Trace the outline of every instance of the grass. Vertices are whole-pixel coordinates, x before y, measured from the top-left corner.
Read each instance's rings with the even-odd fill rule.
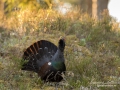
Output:
[[[37,75],[37,74],[30,72],[20,70],[21,64],[21,58],[25,49],[36,41],[44,39],[48,40],[56,44],[57,45],[60,36],[64,36],[66,38],[66,42],[65,55],[67,71],[66,70],[65,81],[65,89],[68,90],[72,89],[77,90],[82,87],[87,88],[93,88],[93,89],[97,88],[101,90],[108,90],[112,89],[119,90],[120,85],[118,84],[114,87],[98,87],[96,86],[102,83],[96,83],[96,84],[93,82],[105,82],[103,83],[113,82],[115,83],[120,81],[119,77],[120,73],[120,32],[119,23],[118,23],[111,17],[105,12],[103,14],[103,18],[100,20],[95,19],[90,17],[89,15],[81,13],[78,11],[72,11],[67,13],[67,15],[62,15],[50,9],[46,10],[32,11],[28,10],[20,11],[13,12],[12,16],[0,18],[0,73],[0,89],[3,90],[10,90],[8,89],[17,90],[37,90],[41,88],[44,84]],[[46,90],[53,90],[53,87],[49,87],[47,84],[44,88]]]

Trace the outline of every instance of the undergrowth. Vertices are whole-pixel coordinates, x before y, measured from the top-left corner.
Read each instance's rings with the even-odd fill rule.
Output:
[[[119,23],[118,23],[111,17],[105,12],[102,14],[103,18],[99,20],[90,17],[88,14],[84,13],[84,14],[79,12],[81,11],[73,11],[69,12],[65,15],[62,15],[59,13],[50,9],[46,10],[32,11],[28,10],[20,11],[13,12],[12,16],[6,17],[4,15],[4,17],[0,19],[0,89],[2,90],[6,90],[10,89],[15,90],[36,90],[41,88],[44,84],[40,79],[35,73],[29,72],[21,71],[20,67],[21,67],[20,63],[22,58],[23,52],[26,48],[35,42],[39,40],[45,39],[57,44],[60,36],[64,36],[66,39],[66,46],[64,55],[65,55],[67,71],[66,70],[65,81],[65,88],[69,90],[73,88],[73,89],[78,90],[81,86],[94,88],[94,82],[105,82],[103,83],[112,82],[120,82],[119,76],[120,74],[120,32]],[[110,90],[109,88],[103,87],[98,87],[99,89],[104,90]],[[48,87],[46,85],[45,90],[49,90],[54,88]],[[119,86],[118,84],[115,88],[117,89]]]

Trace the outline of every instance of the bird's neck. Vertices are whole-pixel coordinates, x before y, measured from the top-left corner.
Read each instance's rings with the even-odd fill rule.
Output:
[[[57,52],[59,55],[63,55],[63,50],[62,52],[59,48],[57,51]]]
[[[60,49],[58,49],[54,56],[52,60],[55,61],[59,61],[64,62],[64,58],[63,51],[62,53]]]

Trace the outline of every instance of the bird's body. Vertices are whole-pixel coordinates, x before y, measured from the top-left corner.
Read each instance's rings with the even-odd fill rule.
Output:
[[[58,43],[58,47],[52,43],[48,41],[45,40],[41,40],[35,43],[29,47],[28,47],[24,53],[23,58],[23,59],[28,62],[25,62],[22,66],[22,70],[32,71],[38,73],[38,74],[41,78],[43,80],[46,82],[48,81],[49,82],[59,82],[63,79],[62,74],[64,74],[66,70],[65,62],[63,53],[64,51],[65,46],[65,42],[64,39],[60,39]]]

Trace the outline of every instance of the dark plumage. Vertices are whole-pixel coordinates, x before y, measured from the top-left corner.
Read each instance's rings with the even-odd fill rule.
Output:
[[[63,79],[62,74],[62,73],[65,74],[66,69],[64,57],[63,53],[64,51],[65,45],[65,41],[64,39],[60,39],[58,43],[58,47],[52,43],[48,41],[44,40],[40,40],[40,41],[34,43],[34,44],[27,48],[25,52],[24,53],[23,58],[25,61],[25,62],[22,66],[22,70],[33,71],[37,73],[38,73],[38,74],[41,78],[43,80],[46,82],[48,81],[49,82],[59,82]]]

